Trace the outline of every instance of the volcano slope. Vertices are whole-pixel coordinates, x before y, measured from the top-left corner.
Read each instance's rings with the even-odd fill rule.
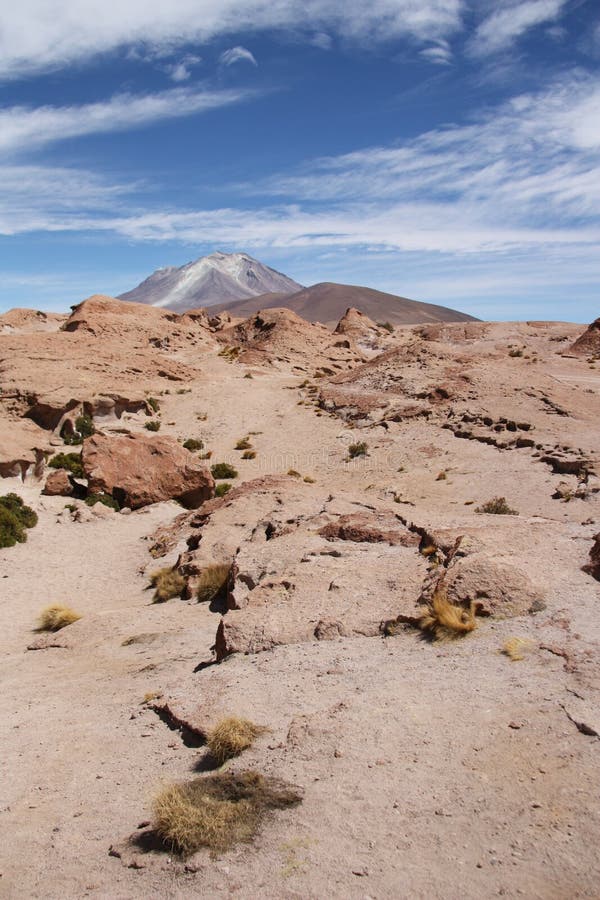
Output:
[[[39,514],[25,542],[0,550],[0,582],[3,586],[2,679],[4,694],[0,871],[3,891],[10,897],[434,897],[596,897],[599,877],[600,587],[591,561],[600,528],[597,424],[600,419],[600,376],[593,357],[568,355],[584,328],[564,323],[460,323],[385,330],[352,312],[335,334],[284,311],[267,310],[241,324],[210,322],[200,313],[181,316],[97,297],[54,332],[19,331],[18,320],[1,336],[0,455],[2,494],[15,492]],[[214,766],[205,742],[215,724],[226,716],[241,716],[267,728],[224,772],[258,771],[301,788],[302,804],[272,813],[254,839],[213,855],[202,849],[185,859],[160,843],[152,828],[152,798],[163,783],[210,777]],[[99,443],[154,439],[148,422],[159,422],[161,441],[188,442],[190,460],[231,465],[230,491],[188,510],[169,499],[119,511],[85,502],[88,472],[69,478],[70,496],[44,494],[51,454],[76,452],[80,414],[91,418]],[[455,640],[431,640],[417,626],[441,589],[476,627]],[[68,604],[82,617],[56,633],[35,633],[37,615],[48,604]],[[176,598],[154,603],[149,575],[166,567],[178,573]],[[211,592],[205,588],[217,563],[225,574]]]

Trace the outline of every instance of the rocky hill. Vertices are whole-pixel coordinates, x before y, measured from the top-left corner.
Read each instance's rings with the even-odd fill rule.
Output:
[[[18,311],[0,326],[0,578],[5,623],[0,636],[4,739],[0,777],[2,833],[19,837],[0,848],[1,885],[7,897],[264,897],[268,900],[331,897],[596,898],[599,879],[598,752],[600,736],[600,457],[597,437],[600,402],[595,333],[572,323],[441,321],[386,328],[357,308],[345,309],[333,330],[284,307],[263,308],[242,320],[200,310],[184,313],[94,295],[58,322]]]

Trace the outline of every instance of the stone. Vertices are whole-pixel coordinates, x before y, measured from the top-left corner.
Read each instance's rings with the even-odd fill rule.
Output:
[[[95,434],[83,442],[82,461],[85,474],[88,479],[90,493],[104,492],[114,496],[120,505],[136,509],[158,502],[173,499],[179,500],[186,508],[196,508],[214,495],[214,481],[209,471],[191,454],[172,438],[137,434],[110,436]]]
[[[589,574],[598,581],[600,581],[600,532],[593,537],[594,543],[590,550],[590,562],[582,567],[583,571]]]
[[[69,496],[73,494],[73,487],[67,473],[64,469],[51,470],[47,478],[45,486],[42,493],[48,496]]]

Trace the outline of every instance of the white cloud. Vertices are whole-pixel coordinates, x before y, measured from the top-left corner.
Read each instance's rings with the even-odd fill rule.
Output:
[[[432,63],[438,65],[450,65],[452,58],[452,52],[447,41],[439,40],[434,45],[422,49],[419,54]]]
[[[530,29],[543,23],[555,21],[560,15],[566,4],[567,0],[524,0],[524,2],[515,2],[496,10],[478,26],[470,44],[472,52],[478,56],[483,56],[503,50],[509,47],[520,37]]]
[[[147,0],[123,0],[115,5],[103,0],[21,0],[0,5],[0,76],[13,77],[81,61],[88,62],[95,54],[143,43],[153,48],[167,48],[171,51],[176,47],[234,33],[250,33],[265,30],[288,30],[304,33],[308,41],[318,32],[332,33],[344,39],[362,42],[380,42],[406,37],[425,42],[447,37],[459,29],[465,0],[371,0],[368,4],[360,0],[302,0],[210,0],[172,0],[168,3],[148,4]]]
[[[168,74],[172,81],[179,83],[188,80],[191,76],[191,70],[202,61],[201,57],[192,54],[188,54],[175,63],[169,64],[164,67],[164,71]]]
[[[119,94],[106,101],[82,105],[63,107],[50,106],[29,108],[20,106],[0,108],[0,154],[5,155],[17,152],[22,154],[47,143],[90,134],[126,130],[162,120],[195,114],[235,103],[256,96],[256,92],[241,90],[215,90],[193,88],[174,88],[163,92],[145,95]]]
[[[224,65],[229,66],[241,61],[244,62],[248,62],[256,66],[258,65],[254,55],[247,48],[240,46],[235,46],[222,53],[219,58],[220,63]]]

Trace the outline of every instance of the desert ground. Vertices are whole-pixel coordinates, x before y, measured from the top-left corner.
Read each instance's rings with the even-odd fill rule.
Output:
[[[66,317],[17,310],[0,317],[0,494],[15,493],[39,515],[26,540],[0,550],[3,617],[0,895],[11,898],[373,898],[600,898],[600,327],[551,322],[446,323],[386,328],[351,310],[334,331],[273,308],[243,321],[199,311],[182,315],[94,296]],[[253,840],[184,855],[156,839],[152,798],[167,784],[249,770],[284,780],[302,795],[301,803],[266,815]],[[245,717],[265,729],[242,754],[216,769],[205,744],[212,728],[225,716]],[[473,629],[454,637],[422,626],[439,587]],[[210,603],[196,599],[205,571],[218,562],[230,570],[225,594]],[[38,631],[40,611],[64,603],[81,617],[55,633]],[[181,577],[180,596],[155,603],[149,577],[164,567]],[[84,474],[77,477],[47,465],[54,454],[82,451]],[[220,461],[236,467],[230,491],[216,498],[209,468]],[[84,413],[96,430],[81,445],[66,444]],[[122,511],[84,502],[88,493],[114,494]],[[506,514],[483,510],[501,497]],[[181,445],[191,438],[204,445],[191,452]]]

